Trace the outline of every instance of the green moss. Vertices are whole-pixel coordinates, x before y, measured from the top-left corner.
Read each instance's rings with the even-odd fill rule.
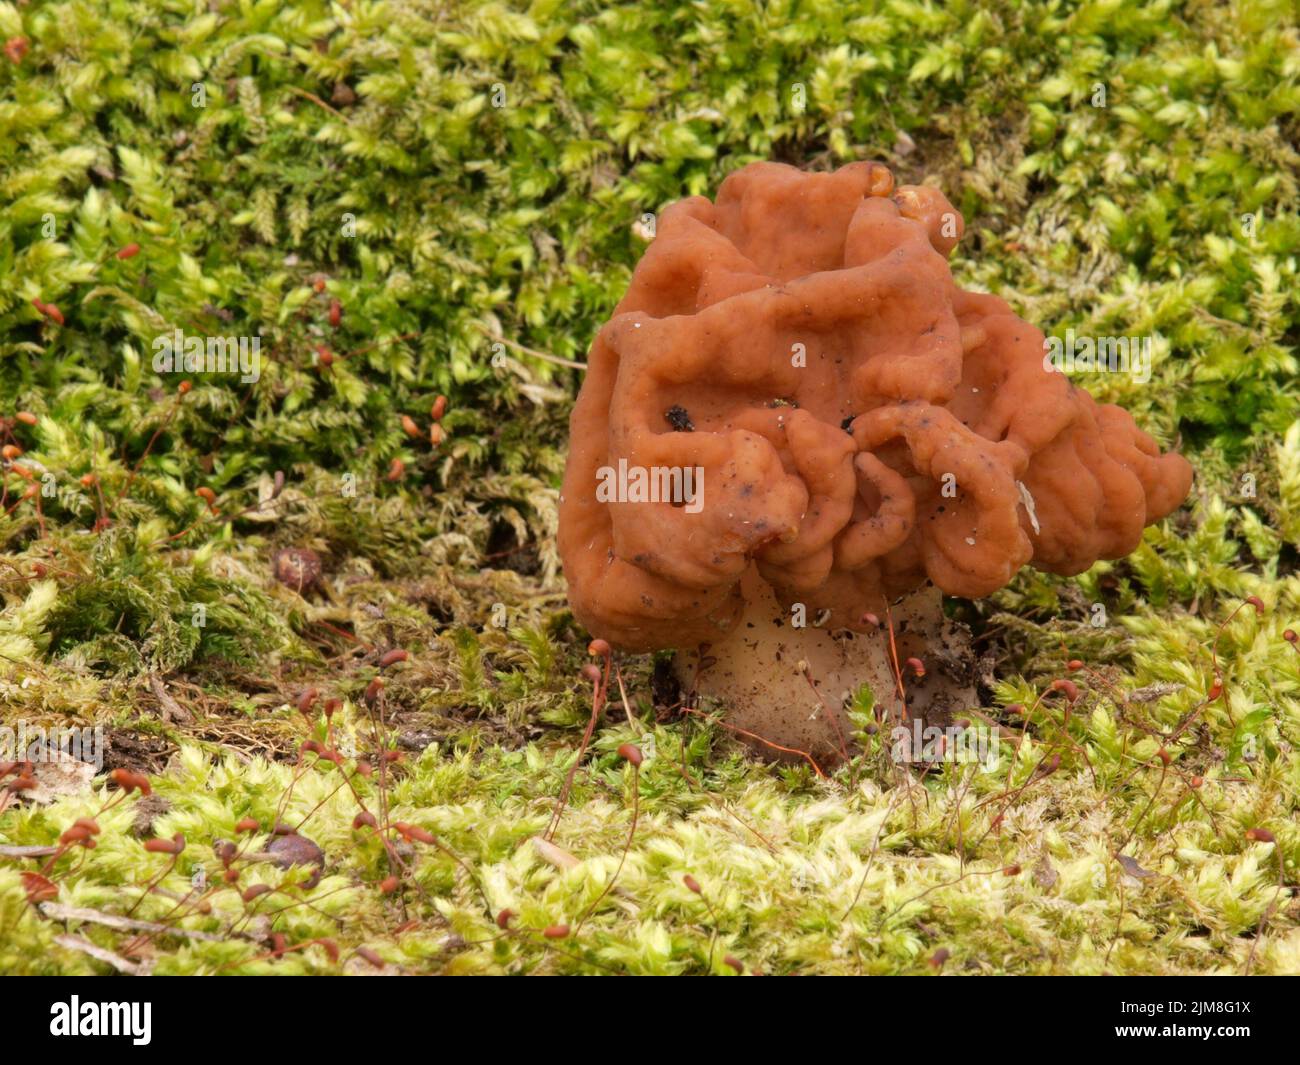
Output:
[[[1300,655],[1282,634],[1300,626],[1300,424],[1296,416],[1298,77],[1294,10],[1283,2],[1238,3],[1231,21],[1209,7],[1141,3],[827,4],[461,3],[438,13],[413,3],[162,6],[132,0],[0,3],[0,39],[26,38],[27,55],[0,64],[0,419],[28,409],[39,421],[10,428],[43,495],[11,507],[29,482],[7,467],[0,530],[0,703],[5,723],[101,723],[167,802],[143,836],[185,834],[187,849],[150,895],[141,892],[171,859],[142,849],[135,798],[102,813],[97,847],[53,864],[59,904],[176,923],[143,951],[159,973],[364,970],[357,946],[416,972],[731,972],[726,956],[766,972],[928,972],[942,948],[948,972],[1300,972],[1300,924],[1291,895],[1300,856]],[[996,673],[980,713],[1020,733],[994,774],[957,764],[904,778],[879,742],[833,780],[752,762],[711,727],[652,706],[649,660],[620,661],[635,727],[617,697],[580,761],[590,691],[577,674],[587,642],[565,610],[553,535],[569,405],[579,374],[525,350],[580,361],[643,248],[634,224],[757,157],[825,168],[853,158],[885,158],[903,180],[937,179],[969,222],[953,266],[962,283],[999,292],[1046,331],[1157,336],[1151,382],[1100,374],[1084,383],[1196,463],[1194,496],[1132,555],[1067,581],[1027,572],[991,601],[961,605]],[[330,697],[344,766],[396,747],[391,816],[436,833],[440,845],[401,844],[410,872],[387,894],[390,854],[352,826],[357,800],[324,765],[295,776],[294,751],[327,735],[317,713]],[[297,825],[326,851],[325,879],[308,891],[301,870],[248,862],[239,885],[284,885],[247,906],[232,887],[210,896],[212,913],[168,916],[197,868],[220,880],[212,847],[248,815],[260,821],[257,850],[277,819]],[[107,972],[27,903],[22,879],[45,859],[0,858],[0,972]],[[258,380],[154,372],[154,338],[173,330],[262,340]],[[94,792],[0,810],[0,845],[44,845],[108,800],[102,779]],[[324,579],[304,594],[272,579],[272,552],[286,546],[316,552]],[[548,862],[535,845],[576,762],[570,797]],[[122,952],[136,933],[72,920],[75,935]],[[1049,687],[1073,657],[1086,662],[1070,714]],[[634,776],[616,749],[627,741],[646,748],[630,847]],[[382,671],[385,726],[378,739],[362,695]],[[449,398],[440,448],[424,440],[436,395]],[[380,671],[381,654],[399,645],[411,659]],[[130,737],[157,738],[156,754],[131,749]],[[379,782],[353,781],[372,807]],[[315,687],[310,723],[295,707]]]

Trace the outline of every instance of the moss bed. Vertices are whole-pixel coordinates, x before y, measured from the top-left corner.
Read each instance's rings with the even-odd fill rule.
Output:
[[[1295,348],[1300,336],[1300,35],[1290,3],[872,2],[514,3],[0,0],[0,410],[7,445],[0,530],[0,713],[7,728],[102,728],[103,774],[66,773],[44,801],[0,791],[0,971],[8,973],[1270,973],[1300,973],[1300,648],[1300,419]],[[1128,558],[1064,580],[1027,571],[994,599],[950,607],[972,629],[981,664],[979,716],[1008,728],[997,773],[957,762],[910,774],[889,761],[878,734],[835,776],[753,761],[706,712],[687,716],[652,659],[617,658],[622,685],[583,749],[591,705],[586,637],[568,615],[553,540],[567,416],[587,347],[644,248],[642,217],[760,157],[825,169],[853,159],[880,158],[904,181],[936,180],[964,213],[969,233],[952,260],[959,283],[999,293],[1046,332],[1155,337],[1152,379],[1098,374],[1080,382],[1195,463],[1193,496]],[[175,332],[261,338],[258,378],[156,372],[154,339]],[[274,861],[277,825],[320,847],[324,867]],[[95,848],[57,842],[80,816],[96,818]],[[446,396],[445,440],[427,437],[436,397]],[[617,752],[629,742],[646,755],[638,770]]]

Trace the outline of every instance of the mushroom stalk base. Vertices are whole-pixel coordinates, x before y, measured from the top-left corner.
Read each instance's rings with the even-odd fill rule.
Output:
[[[715,700],[734,734],[763,757],[779,761],[806,761],[809,756],[823,769],[858,751],[846,709],[853,694],[866,683],[875,695],[875,713],[880,729],[889,733],[903,724],[910,735],[929,727],[947,728],[965,708],[975,706],[973,657],[965,628],[943,617],[940,591],[930,586],[893,603],[875,631],[859,633],[818,628],[812,616],[796,627],[791,611],[782,607],[765,581],[751,567],[741,587],[748,607],[735,629],[708,644],[676,655],[674,669],[686,695],[699,707],[701,695]],[[919,678],[907,659],[919,659],[926,672]],[[905,746],[900,760],[917,761]],[[895,636],[891,652],[890,625]]]

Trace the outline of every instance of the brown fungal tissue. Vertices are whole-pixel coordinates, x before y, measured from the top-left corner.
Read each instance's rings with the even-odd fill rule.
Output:
[[[766,584],[788,620],[797,606],[822,630],[863,629],[861,618],[930,583],[949,595],[980,598],[1005,585],[1023,564],[1068,576],[1135,549],[1144,527],[1174,510],[1190,490],[1191,468],[1178,454],[1163,454],[1122,408],[1101,404],[1045,362],[1044,336],[997,297],[959,289],[946,259],[963,234],[962,218],[938,190],[902,185],[879,163],[859,163],[822,175],[775,163],[754,163],[726,178],[714,202],[695,196],[666,208],[623,300],[593,342],[587,375],[571,419],[571,451],[563,489],[559,540],[574,616],[594,634],[629,652],[715,643],[735,632],[756,589]]]

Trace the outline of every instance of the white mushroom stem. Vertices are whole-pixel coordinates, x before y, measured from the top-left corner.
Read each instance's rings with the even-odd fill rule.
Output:
[[[873,689],[881,729],[891,730],[919,718],[924,726],[947,727],[959,713],[975,703],[972,685],[963,677],[953,678],[952,664],[969,658],[969,636],[943,616],[940,592],[932,586],[894,603],[875,631],[859,633],[817,627],[815,612],[799,627],[791,613],[778,602],[769,585],[751,568],[741,583],[748,607],[733,630],[699,649],[678,652],[674,667],[685,692],[713,699],[728,729],[762,756],[781,761],[815,761],[822,770],[854,752],[855,727],[845,711],[854,693],[865,683]],[[925,665],[924,677],[906,663],[911,657]],[[889,625],[895,634],[891,651]]]

